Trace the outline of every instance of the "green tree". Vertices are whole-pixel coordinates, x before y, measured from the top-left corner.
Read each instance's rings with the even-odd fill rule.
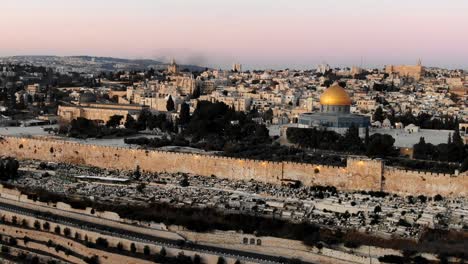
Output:
[[[14,246],[18,245],[17,244],[17,242],[16,238],[10,237],[9,241],[9,245]]]
[[[220,256],[219,257],[217,263],[218,264],[226,264],[226,262],[224,258]]]
[[[190,120],[190,108],[188,104],[184,102],[184,103],[181,104],[181,107],[179,115],[179,124],[184,125],[188,124]]]
[[[65,236],[69,237],[71,235],[71,231],[68,227],[64,229],[63,232]]]
[[[369,131],[369,127],[366,127],[365,130],[365,136],[364,143],[367,148],[368,143],[369,145],[370,140]]]
[[[460,146],[463,147],[464,143],[463,144],[463,139],[461,138],[460,133],[458,127],[457,127],[454,132],[452,137],[452,141],[456,146]]]
[[[135,171],[133,173],[132,178],[136,180],[139,180],[141,176],[140,167],[141,166],[137,165]]]
[[[460,167],[460,172],[463,172],[468,171],[468,157],[466,157],[462,163]]]
[[[99,264],[99,257],[96,255],[91,256],[93,257],[87,257],[83,260],[87,263],[90,264]]]
[[[140,113],[137,120],[137,130],[145,130],[147,127],[149,121],[152,116],[151,112],[147,109],[143,109]]]
[[[393,137],[389,135],[375,134],[373,134],[370,138],[370,142],[366,150],[366,155],[370,157],[380,157],[391,156],[395,154],[395,150],[393,146],[393,145],[395,141]]]
[[[150,255],[150,249],[148,245],[145,245],[144,248],[144,255]]]
[[[115,127],[119,126],[121,121],[123,118],[123,116],[121,115],[113,115],[113,117],[112,115],[106,123],[106,126],[109,127]]]
[[[263,115],[264,120],[269,121],[271,122],[273,118],[273,111],[270,107],[266,112],[265,110],[264,117]]]
[[[192,97],[190,98],[195,99],[196,99],[200,97],[201,94],[200,89],[197,85],[197,88],[196,86],[192,93]]]
[[[127,114],[125,124],[124,123],[125,128],[130,129],[137,129],[137,123],[135,119],[129,114]]]
[[[174,111],[175,109],[175,105],[171,95],[170,95],[166,103],[166,107],[167,111]]]
[[[180,186],[183,187],[188,187],[190,184],[188,180],[188,178],[186,175],[179,183]]]
[[[1,248],[1,252],[4,253],[9,253],[10,250],[9,247],[8,247],[4,245],[2,245]]]
[[[166,257],[167,255],[166,249],[163,247],[162,247],[159,253],[159,255],[163,256],[161,257]]]
[[[117,245],[117,249],[120,251],[124,250],[123,249],[123,245],[122,242],[119,242]]]
[[[201,264],[202,262],[201,263],[201,259],[200,255],[196,254],[195,254],[193,258],[193,264]]]
[[[354,153],[360,152],[363,146],[362,145],[362,141],[360,137],[359,136],[359,129],[356,125],[352,124],[348,129],[345,134],[341,144],[345,149]]]
[[[145,183],[142,183],[138,184],[136,188],[138,192],[142,193],[146,187],[146,184]]]
[[[377,121],[383,122],[384,118],[385,120],[382,107],[378,106],[373,115],[373,118],[372,118],[374,122]]]
[[[254,136],[255,141],[260,143],[267,142],[270,140],[269,134],[269,130],[267,129],[265,125],[257,125],[255,129]]]

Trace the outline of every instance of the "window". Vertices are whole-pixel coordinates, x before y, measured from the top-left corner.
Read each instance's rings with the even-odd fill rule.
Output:
[[[248,244],[248,238],[244,237],[243,240],[243,244]]]
[[[257,244],[259,247],[262,243],[261,239],[257,239]]]
[[[255,239],[253,238],[250,239],[250,244],[254,245],[255,243]]]

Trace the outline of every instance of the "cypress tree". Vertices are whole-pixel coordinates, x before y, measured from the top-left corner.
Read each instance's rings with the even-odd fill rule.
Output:
[[[175,110],[175,106],[174,102],[171,95],[170,97],[169,95],[168,101],[167,99],[166,107],[167,111],[173,111]]]

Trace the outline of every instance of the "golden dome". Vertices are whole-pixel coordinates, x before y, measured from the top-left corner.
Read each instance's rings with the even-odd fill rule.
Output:
[[[329,105],[346,106],[351,105],[351,100],[348,94],[338,83],[334,83],[333,85],[326,89],[323,93],[320,98],[320,104],[323,105]]]

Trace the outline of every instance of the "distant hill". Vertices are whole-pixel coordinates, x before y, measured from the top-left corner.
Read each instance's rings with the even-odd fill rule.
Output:
[[[158,69],[162,69],[167,67],[168,63],[158,61],[149,59],[129,59],[106,57],[84,56],[54,56],[32,55],[22,56],[1,57],[0,62],[5,63],[31,64],[39,66],[50,67],[60,70],[71,72],[94,73],[103,71],[136,70],[142,70],[151,68]],[[190,71],[202,71],[206,69],[206,67],[194,65],[179,65],[180,69],[182,70],[186,69]]]

